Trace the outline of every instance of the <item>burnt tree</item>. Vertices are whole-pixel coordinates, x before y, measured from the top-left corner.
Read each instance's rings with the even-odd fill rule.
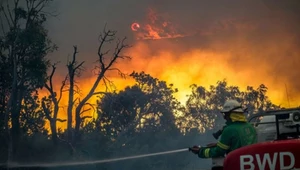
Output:
[[[73,117],[73,111],[74,103],[75,103],[77,99],[74,100],[75,88],[75,77],[79,75],[82,69],[82,65],[84,64],[84,61],[78,64],[77,63],[77,59],[76,59],[78,51],[76,46],[73,46],[74,50],[72,58],[72,60],[67,64],[69,81],[69,87],[68,91],[69,93],[68,100],[67,119],[67,133],[68,141],[72,141],[72,137],[73,137],[72,133],[73,125],[72,127]]]
[[[106,92],[100,92],[96,91],[97,87],[98,87],[101,80],[105,82],[109,81],[109,80],[106,76],[107,71],[118,71],[119,74],[124,75],[118,68],[114,68],[113,66],[116,62],[117,60],[122,59],[130,59],[130,57],[128,56],[122,55],[121,53],[125,48],[129,48],[130,46],[125,44],[126,37],[125,36],[122,40],[118,39],[117,38],[116,45],[116,46],[113,52],[110,57],[108,55],[110,51],[110,50],[103,52],[104,50],[104,46],[106,43],[110,43],[116,40],[116,31],[108,30],[104,28],[103,32],[99,37],[100,44],[99,44],[97,52],[98,56],[97,64],[96,69],[97,69],[96,74],[97,76],[95,81],[88,93],[79,102],[75,110],[75,139],[79,139],[79,131],[81,124],[87,116],[80,116],[85,112],[89,110],[90,109],[83,109],[84,105],[89,105],[88,101],[92,96],[105,93]]]
[[[67,79],[67,75],[65,78],[62,82],[62,84],[59,90],[58,94],[55,92],[53,84],[53,77],[55,73],[56,69],[56,65],[54,64],[53,63],[51,73],[48,77],[48,82],[46,82],[44,86],[50,94],[48,97],[44,97],[42,100],[42,107],[46,117],[48,120],[50,124],[51,134],[53,142],[56,146],[58,137],[57,136],[57,121],[61,122],[65,122],[67,120],[58,119],[59,107],[60,109],[59,104],[62,98],[63,91],[66,84]]]
[[[116,71],[123,76],[125,75],[118,68],[112,67],[118,59],[122,59],[131,58],[129,56],[121,55],[121,53],[125,48],[129,48],[130,46],[125,44],[126,37],[121,40],[117,39],[115,47],[113,53],[109,57],[110,50],[103,52],[105,44],[110,43],[116,40],[116,31],[108,30],[104,28],[103,32],[99,37],[99,45],[97,51],[98,58],[96,62],[98,64],[95,66],[96,70],[96,78],[91,88],[88,92],[83,98],[75,97],[77,85],[76,84],[76,77],[80,76],[80,75],[83,70],[83,66],[84,62],[77,62],[77,55],[78,53],[76,45],[74,48],[72,59],[67,65],[68,71],[68,80],[69,84],[68,90],[69,94],[68,99],[68,109],[67,113],[68,115],[67,132],[68,140],[74,144],[79,138],[79,131],[82,124],[86,118],[91,118],[91,116],[83,116],[83,113],[89,111],[93,108],[92,104],[88,102],[92,96],[102,94],[106,94],[106,92],[100,91],[96,91],[101,81],[105,83],[110,82],[106,75],[107,71]],[[73,116],[75,116],[75,127],[73,130]],[[85,110],[84,106],[89,106],[89,108]],[[75,112],[75,115],[72,114]]]

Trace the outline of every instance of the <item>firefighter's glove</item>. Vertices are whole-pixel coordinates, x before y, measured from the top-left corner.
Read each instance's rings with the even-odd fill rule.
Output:
[[[189,147],[189,151],[193,152],[195,154],[199,154],[200,149],[201,147],[194,145],[196,146],[194,146],[190,148]]]

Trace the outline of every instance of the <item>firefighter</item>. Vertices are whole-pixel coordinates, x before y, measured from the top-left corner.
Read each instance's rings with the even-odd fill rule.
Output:
[[[253,144],[257,142],[256,129],[249,123],[248,123],[242,107],[240,103],[235,100],[229,100],[225,102],[225,103],[221,112],[223,116],[226,121],[226,125],[223,129],[221,137],[219,141],[214,145],[209,145],[205,147],[196,146],[189,149],[200,158],[210,158],[223,157],[232,151],[241,147]]]

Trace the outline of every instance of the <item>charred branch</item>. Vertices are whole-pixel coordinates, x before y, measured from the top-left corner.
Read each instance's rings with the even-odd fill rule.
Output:
[[[58,118],[56,119],[57,121],[62,123],[68,121],[65,119],[60,119]]]
[[[89,118],[89,119],[93,117],[91,116],[84,116],[80,118],[83,120],[81,121],[83,121],[88,118]]]
[[[83,112],[82,110],[80,114],[81,116],[84,112],[89,111],[90,111],[92,108],[95,113],[96,111],[96,110],[94,106],[90,103],[86,103],[83,105],[89,105],[91,108],[83,110]]]
[[[57,100],[57,95],[55,91],[54,93],[53,84],[53,77],[55,73],[56,69],[56,64],[53,64],[52,66],[52,70],[50,76],[48,78],[49,84],[47,83],[45,83],[45,87],[49,92],[51,95],[52,100],[56,106],[57,105],[58,105],[62,97],[62,94],[64,90],[63,90],[66,85],[66,82],[68,77],[66,76],[64,80],[63,79],[62,84],[60,88],[59,93],[58,99]]]
[[[65,76],[65,78],[62,82],[62,83],[60,90],[59,94],[60,93],[59,95],[58,102],[59,103],[62,97],[62,94],[64,90],[63,90],[66,85],[67,79],[68,81],[68,76]]]
[[[111,42],[115,40],[115,37],[117,32],[115,31],[110,30],[106,30],[106,24],[103,31],[99,36],[99,44],[97,52],[98,56],[98,61],[97,59],[98,66],[96,67],[98,70],[97,77],[92,87],[86,96],[79,103],[75,111],[76,124],[75,125],[75,135],[78,134],[80,126],[82,121],[82,117],[80,117],[81,114],[87,110],[82,110],[84,106],[91,97],[98,94],[104,94],[106,93],[99,92],[95,92],[101,80],[103,80],[107,88],[107,82],[112,83],[105,76],[106,72],[112,70],[119,70],[115,68],[111,68],[114,63],[116,63],[117,59],[121,59],[130,58],[129,56],[122,56],[121,53],[125,48],[129,48],[130,46],[125,44],[126,37],[121,40],[118,39],[117,42],[116,46],[112,55],[112,56],[108,62],[106,61],[107,57],[105,57],[109,54],[110,50],[104,51],[104,45]],[[120,69],[119,72],[121,72]]]
[[[91,110],[91,108],[83,110],[80,112],[80,115],[83,114],[83,113]]]
[[[67,67],[68,67],[69,72],[69,76],[74,76],[76,75],[76,71],[79,75],[78,71],[82,71],[83,69],[83,64],[86,62],[82,61],[82,62],[78,64],[77,61],[77,59],[76,58],[78,53],[79,53],[77,49],[77,46],[73,46],[74,51],[73,49],[72,61],[68,63]]]
[[[103,94],[104,95],[109,94],[106,92],[94,92],[93,95]]]
[[[104,75],[103,80],[104,84],[106,89],[106,91],[110,91],[110,89],[108,88],[114,89],[115,87],[114,83],[105,76]]]
[[[62,122],[66,121],[57,118],[59,110],[59,104],[62,97],[64,87],[65,87],[67,79],[67,76],[62,82],[62,84],[59,90],[59,96],[56,95],[58,94],[54,91],[53,84],[53,77],[55,73],[57,67],[56,66],[57,63],[56,63],[52,65],[52,70],[48,78],[48,82],[46,82],[44,86],[48,91],[50,94],[48,101],[46,101],[48,99],[44,98],[42,101],[42,107],[44,111],[46,118],[49,120],[52,134],[52,138],[55,145],[57,142],[57,136],[56,123],[57,121]],[[53,105],[54,110],[52,112],[51,108],[52,102],[54,106]],[[49,81],[49,85],[48,83]]]
[[[76,99],[74,101],[74,94],[77,93],[79,94],[79,88],[75,83],[75,77],[80,75],[80,72],[83,71],[83,67],[84,61],[79,63],[78,65],[77,60],[77,54],[79,53],[77,47],[78,46],[73,46],[73,51],[72,60],[67,64],[69,81],[69,90],[68,88],[69,94],[68,109],[67,113],[68,115],[67,124],[68,140],[71,141],[72,141],[72,127],[73,107],[75,103]]]
[[[109,68],[108,71],[117,71],[119,75],[123,78],[127,77],[125,76],[127,75],[123,73],[120,69],[116,68]]]

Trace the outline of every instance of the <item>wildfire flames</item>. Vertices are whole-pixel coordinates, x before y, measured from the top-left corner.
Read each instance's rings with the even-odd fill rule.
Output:
[[[130,73],[133,71],[143,71],[168,83],[173,83],[175,87],[179,88],[179,93],[175,96],[182,102],[186,102],[186,96],[190,91],[189,86],[194,83],[209,88],[210,85],[215,85],[217,81],[226,79],[229,85],[234,85],[239,86],[243,91],[248,85],[256,87],[263,83],[269,88],[268,96],[276,104],[280,104],[287,107],[298,106],[300,97],[293,83],[290,78],[297,75],[297,71],[293,71],[291,66],[295,65],[299,61],[299,49],[295,50],[295,45],[289,33],[281,30],[281,28],[270,30],[266,33],[268,38],[263,39],[257,38],[249,39],[259,29],[258,22],[254,22],[240,19],[230,19],[218,21],[206,28],[196,30],[193,32],[186,33],[170,21],[168,21],[152,9],[149,9],[146,21],[132,22],[131,29],[138,40],[143,40],[147,39],[155,40],[162,39],[159,41],[137,41],[126,53],[132,57],[133,60],[118,62],[116,66],[125,73]],[[110,78],[119,90],[134,83],[132,79],[122,79],[121,77],[111,76]],[[86,94],[90,88],[95,78],[91,76],[90,78],[81,78],[79,82],[81,90],[81,94]],[[67,95],[65,95],[61,103],[62,107],[60,117],[66,118],[66,108],[62,108],[67,106]],[[287,51],[290,51],[289,57],[293,57],[294,61],[285,59]],[[93,97],[88,103],[96,103],[97,97]],[[236,35],[229,34],[233,29]],[[292,76],[286,77],[286,72]],[[274,41],[274,39],[279,39],[282,41]],[[91,112],[85,114],[95,115]],[[55,81],[60,82],[60,77]],[[104,89],[103,85],[99,90]],[[289,104],[287,98],[287,94],[289,98]]]
[[[133,31],[137,31],[137,39],[158,39],[171,38],[175,38],[187,36],[186,34],[180,33],[176,27],[170,21],[166,21],[163,17],[154,11],[153,9],[149,8],[148,13],[145,24],[134,23],[130,26]]]

